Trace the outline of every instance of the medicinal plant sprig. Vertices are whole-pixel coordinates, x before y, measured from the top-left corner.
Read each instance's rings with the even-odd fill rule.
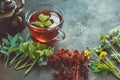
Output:
[[[43,65],[45,65],[46,57],[47,57],[52,54],[54,53],[54,48],[52,47],[47,47],[43,44],[41,44],[37,42],[35,42],[30,39],[26,39],[22,38],[23,37],[19,34],[14,35],[16,36],[12,36],[8,34],[8,37],[7,38],[3,38],[2,40],[2,44],[0,46],[0,54],[1,54],[5,57],[6,63],[5,62],[5,67],[7,67],[7,65],[11,65],[15,64],[14,68],[15,70],[19,70],[24,68],[28,69],[25,71],[25,75],[27,75],[34,66],[34,65],[38,64]]]

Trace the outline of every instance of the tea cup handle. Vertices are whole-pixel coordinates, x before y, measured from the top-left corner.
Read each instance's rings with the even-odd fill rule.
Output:
[[[66,36],[64,31],[60,28],[58,30],[58,35],[56,39],[58,41],[65,39]]]

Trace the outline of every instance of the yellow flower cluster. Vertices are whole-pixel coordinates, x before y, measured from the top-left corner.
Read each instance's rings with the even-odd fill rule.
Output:
[[[99,56],[100,60],[105,60],[105,55],[106,57],[107,53],[106,51],[102,51]]]
[[[90,51],[88,50],[84,50],[84,54],[85,56],[89,56],[90,55]]]

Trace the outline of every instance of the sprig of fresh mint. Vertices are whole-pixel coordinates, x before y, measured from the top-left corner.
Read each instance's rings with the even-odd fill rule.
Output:
[[[15,65],[14,68],[16,71],[21,69],[25,68],[27,69],[24,74],[25,75],[27,75],[34,66],[35,64],[42,65],[46,65],[46,57],[47,57],[52,54],[54,53],[54,49],[56,48],[52,47],[47,47],[46,45],[38,43],[39,42],[35,42],[30,39],[30,41],[28,35],[27,35],[25,40],[19,33],[13,36],[9,34],[6,35],[8,35],[7,38],[2,38],[2,42],[0,44],[0,56],[1,54],[3,58],[6,62],[5,63],[5,67],[9,66],[14,64]]]
[[[38,16],[39,20],[39,21],[32,22],[32,24],[38,27],[49,27],[51,24],[52,26],[52,24],[49,18],[50,18],[50,16],[42,14],[41,14]]]

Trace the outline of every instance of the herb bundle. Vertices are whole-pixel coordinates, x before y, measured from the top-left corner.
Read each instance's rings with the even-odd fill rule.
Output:
[[[3,38],[2,41],[2,42],[0,46],[0,55],[1,53],[3,57],[4,55],[4,60],[6,61],[5,66],[5,67],[9,65],[15,64],[14,68],[16,69],[14,70],[19,70],[25,68],[27,68],[26,72],[25,70],[25,75],[29,73],[28,72],[32,69],[35,64],[46,65],[46,60],[45,62],[46,57],[50,55],[51,54],[53,54],[54,50],[54,48],[49,47],[48,49],[45,45],[35,42],[31,41],[33,40],[27,40],[29,39],[26,40],[22,38],[20,34],[16,34],[15,36],[12,36],[8,34],[8,37],[7,38]]]
[[[47,60],[48,65],[49,65],[56,70],[55,71],[53,74],[53,78],[54,76],[55,80],[87,80],[88,78],[88,71],[89,71],[86,65],[87,60],[87,56],[86,58],[83,51],[81,54],[80,54],[76,49],[73,53],[66,49],[66,50],[62,48],[63,49],[59,49],[58,52],[58,54],[53,54],[48,57]]]
[[[109,32],[109,35],[107,40],[111,43],[112,52],[111,56],[119,63],[120,63],[120,51],[119,53],[120,45],[120,26],[118,26],[116,27]]]
[[[120,78],[120,70],[116,65],[110,58],[109,60],[108,54],[109,53],[104,50],[100,52],[96,52],[98,51],[98,48],[94,49],[96,50],[90,50],[90,54],[91,53],[89,57],[89,66],[92,70],[92,71],[96,73],[100,73],[105,76],[109,74],[107,73],[111,73],[110,72],[115,75],[119,80]]]
[[[120,47],[120,26],[118,26],[116,27],[110,31],[108,36],[109,40],[112,45],[118,45],[116,46]]]
[[[98,72],[104,74],[102,75],[106,75],[110,72],[115,75],[119,80],[120,78],[120,66],[119,68],[120,64],[119,65],[120,61],[120,51],[119,53],[120,45],[120,26],[119,26],[114,29],[110,31],[109,35],[107,35],[101,34],[99,39],[100,43],[100,45],[99,45],[93,49],[88,49],[90,52],[91,53],[88,57],[90,58],[89,63],[90,68],[94,71],[92,72]]]

